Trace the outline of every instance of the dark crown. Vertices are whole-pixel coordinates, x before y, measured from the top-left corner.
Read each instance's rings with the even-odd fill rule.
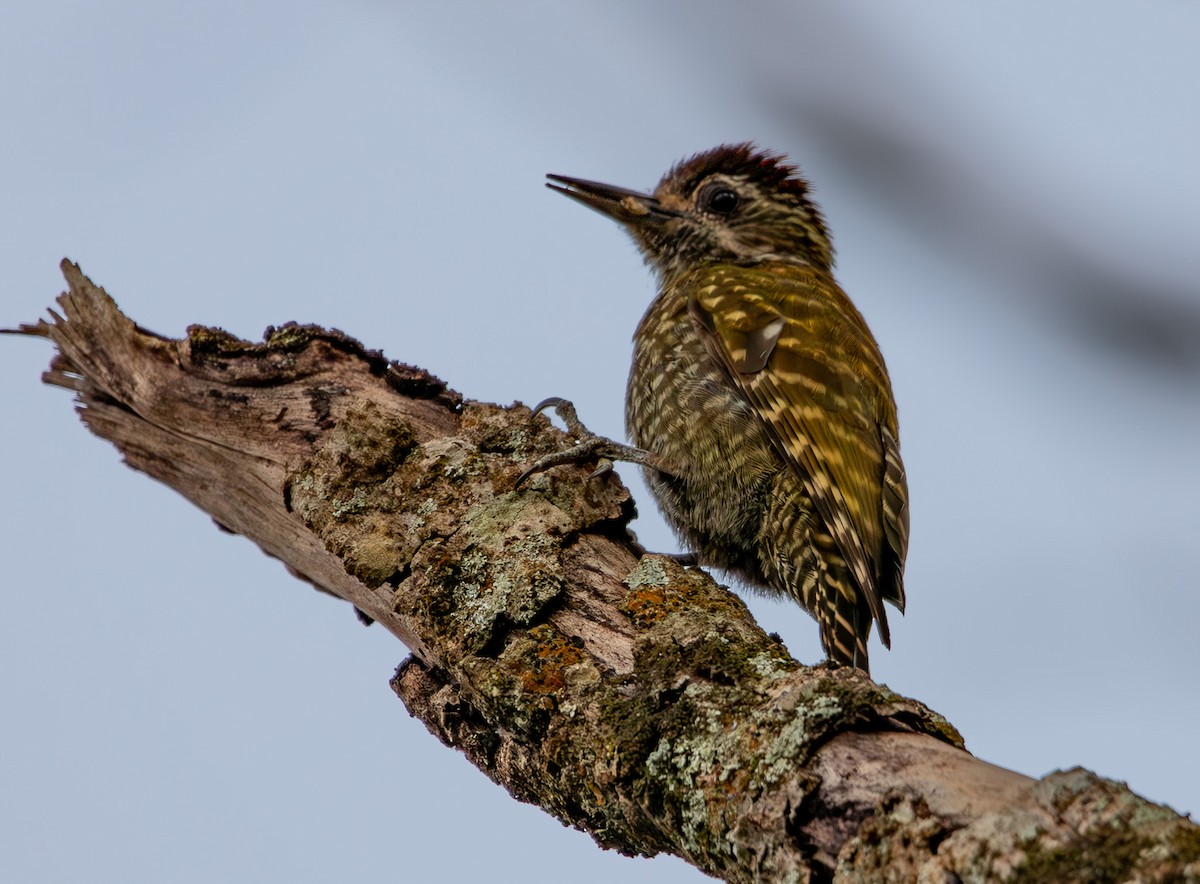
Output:
[[[752,141],[720,146],[694,155],[675,164],[660,182],[659,188],[672,181],[681,193],[691,192],[705,178],[714,174],[745,177],[782,194],[789,194],[799,201],[808,202],[809,183],[802,177],[798,166],[788,163],[783,155],[758,148]]]

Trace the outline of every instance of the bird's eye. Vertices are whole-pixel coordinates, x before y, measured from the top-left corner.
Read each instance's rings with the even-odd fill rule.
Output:
[[[705,190],[701,199],[701,205],[704,210],[720,215],[730,216],[738,207],[740,202],[738,194],[728,187],[721,185],[715,185]]]

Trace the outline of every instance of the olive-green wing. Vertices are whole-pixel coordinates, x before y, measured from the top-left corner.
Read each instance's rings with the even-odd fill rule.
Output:
[[[767,426],[780,455],[797,470],[866,601],[885,644],[891,641],[882,602],[885,598],[903,607],[901,568],[907,544],[907,493],[895,435],[894,408],[881,355],[863,320],[831,278],[793,265],[774,270],[761,266],[708,268],[688,305],[711,354],[723,365]]]

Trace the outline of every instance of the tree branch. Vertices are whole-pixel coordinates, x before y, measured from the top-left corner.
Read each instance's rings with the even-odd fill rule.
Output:
[[[422,369],[395,364],[338,332],[291,324],[267,331],[263,344],[243,342],[217,329],[192,327],[183,341],[163,338],[138,327],[72,263],[62,263],[70,287],[49,319],[17,330],[50,338],[58,350],[45,381],[74,390],[86,425],[121,451],[127,463],[180,492],[228,530],[245,535],[299,576],[355,606],[400,639],[412,652],[391,683],[409,711],[511,793],[592,834],[600,844],[630,854],[673,853],[729,881],[1200,880],[1200,827],[1080,768],[1034,780],[973,758],[944,718],[849,669],[802,666],[757,626],[740,600],[699,571],[642,551],[628,530],[634,504],[615,474],[589,481],[587,467],[561,467],[534,477],[520,493],[512,487],[525,464],[569,441],[529,409],[466,401]]]

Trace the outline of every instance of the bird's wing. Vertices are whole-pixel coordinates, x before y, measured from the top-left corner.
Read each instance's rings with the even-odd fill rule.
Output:
[[[903,613],[905,607],[905,597],[903,581],[903,567],[908,548],[909,526],[908,490],[904,466],[900,456],[898,441],[892,429],[882,425],[881,434],[883,440],[885,461],[883,505],[883,523],[891,556],[882,576],[884,583],[880,590],[884,598],[891,602]]]
[[[796,469],[864,597],[886,645],[891,642],[882,600],[904,605],[900,570],[907,544],[907,491],[895,436],[894,408],[881,355],[859,314],[829,276],[794,265],[778,271],[732,266],[707,269],[688,305],[709,350],[743,392],[765,424],[782,459]]]

